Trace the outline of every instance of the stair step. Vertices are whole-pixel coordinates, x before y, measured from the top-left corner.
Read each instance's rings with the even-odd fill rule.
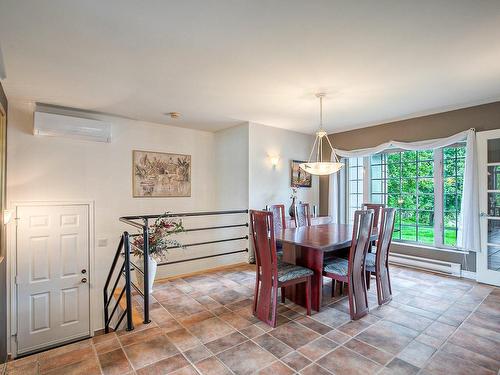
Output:
[[[141,313],[135,308],[133,304],[132,305],[132,319],[134,326],[138,326],[142,324],[143,322],[143,318]],[[124,311],[126,310],[126,295],[125,292],[122,298],[119,303],[120,308]],[[122,290],[121,288],[116,288],[113,294],[115,300],[118,300]],[[125,316],[124,321],[127,320]]]

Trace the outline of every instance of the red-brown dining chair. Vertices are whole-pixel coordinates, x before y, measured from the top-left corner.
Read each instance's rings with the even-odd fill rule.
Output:
[[[362,209],[367,210],[374,210],[373,228],[377,228],[378,229],[379,220],[381,209],[385,208],[386,204],[368,203],[363,203],[362,208]]]
[[[378,304],[381,305],[389,302],[392,298],[392,293],[388,263],[388,259],[394,226],[396,209],[394,208],[383,208],[381,212],[380,229],[377,244],[377,250],[375,254],[371,253],[367,254],[365,263],[366,269],[367,287],[370,287],[371,272],[375,274],[377,289]]]
[[[365,259],[368,249],[372,232],[373,220],[374,213],[373,210],[357,210],[354,214],[353,234],[348,259],[340,258],[333,258],[326,260],[323,270],[323,275],[332,279],[332,296],[334,296],[335,284],[335,280],[348,284],[349,307],[351,319],[356,320],[362,317],[368,313],[368,304],[365,274]]]
[[[273,217],[272,212],[264,211],[250,210],[250,229],[252,236],[255,250],[257,267],[253,312],[259,319],[276,328],[277,318],[277,299],[278,289],[281,288],[282,298],[283,299],[286,286],[302,283],[306,283],[306,301],[307,315],[311,315],[311,278],[313,271],[307,268],[288,263],[278,262],[276,251],[276,244],[274,236]]]
[[[295,227],[297,228],[305,226],[311,226],[311,224],[310,207],[308,203],[299,203],[295,205],[294,209],[295,215],[294,214]]]

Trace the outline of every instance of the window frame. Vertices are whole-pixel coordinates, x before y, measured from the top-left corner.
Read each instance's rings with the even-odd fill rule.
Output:
[[[346,173],[346,198],[347,196],[345,207],[345,223],[352,223],[353,218],[351,214],[351,195],[354,194],[358,195],[357,202],[360,195],[362,200],[359,203],[359,209],[361,209],[364,202],[365,202],[366,190],[366,158],[362,158],[362,164],[356,163],[355,167],[351,165],[351,159],[361,159],[356,157],[357,158],[345,158],[344,162],[346,166],[348,173]],[[363,181],[363,188],[360,194],[359,190],[355,193],[351,193],[351,182],[353,182],[355,181],[358,183],[355,185],[359,186],[359,181]],[[355,168],[356,170],[356,179],[350,179],[350,171]],[[360,165],[361,167],[361,176],[359,175],[359,171]]]

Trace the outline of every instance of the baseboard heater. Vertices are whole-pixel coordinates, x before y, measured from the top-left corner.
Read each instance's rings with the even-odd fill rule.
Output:
[[[390,264],[401,265],[436,272],[438,272],[459,277],[461,277],[461,264],[455,263],[438,260],[413,256],[395,253],[390,253],[389,260]]]

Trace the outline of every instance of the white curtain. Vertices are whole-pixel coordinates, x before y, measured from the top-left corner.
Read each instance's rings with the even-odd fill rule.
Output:
[[[343,202],[342,197],[346,196],[345,191],[345,181],[346,171],[343,167],[338,173],[334,173],[329,176],[329,214],[332,218],[332,222],[342,224],[345,222],[345,205],[340,203]],[[332,161],[336,161],[333,158],[332,156]]]
[[[458,219],[459,224],[458,233],[458,247],[465,250],[472,251],[480,251],[479,224],[479,207],[476,142],[475,135],[475,129],[470,129],[449,137],[415,142],[410,142],[390,141],[375,147],[350,151],[335,149],[337,156],[346,158],[357,157],[365,157],[393,149],[398,149],[415,151],[432,150],[448,146],[460,142],[466,142],[466,151],[464,181],[463,191],[460,216]],[[334,175],[330,177],[330,199],[332,199],[330,205],[331,212],[335,220],[335,214],[339,212],[339,178]],[[336,191],[332,190],[337,187]]]

